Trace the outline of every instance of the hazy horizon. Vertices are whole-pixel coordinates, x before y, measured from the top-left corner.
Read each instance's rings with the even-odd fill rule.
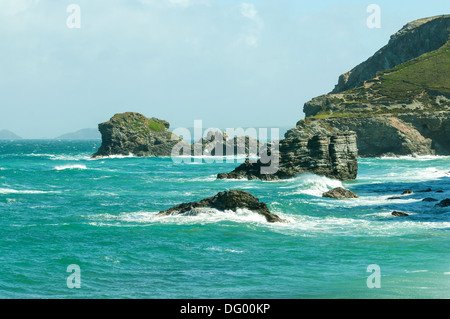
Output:
[[[0,69],[3,75],[0,83],[1,129],[9,130],[26,139],[53,138],[85,128],[94,128],[117,113],[132,111],[167,120],[173,129],[179,127],[192,127],[195,120],[202,120],[205,127],[293,127],[303,116],[302,105],[312,98],[330,92],[342,74],[368,58],[389,41],[390,36],[407,23],[416,19],[448,13],[448,3],[433,0],[422,3],[418,1],[367,1],[347,0],[336,3],[330,0],[314,3],[297,1],[171,0],[97,1],[78,0],[55,2],[47,0],[1,0],[0,5],[0,35],[4,44],[0,53]],[[368,28],[367,18],[372,14],[366,10],[371,3],[379,5],[381,28]],[[71,4],[78,5],[80,28],[68,25],[73,12],[68,9]]]

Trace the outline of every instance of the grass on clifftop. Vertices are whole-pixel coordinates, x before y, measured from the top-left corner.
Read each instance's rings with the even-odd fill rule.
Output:
[[[165,125],[159,120],[155,118],[148,118],[141,114],[132,112],[127,112],[123,113],[115,114],[111,120],[113,122],[119,125],[133,129],[135,131],[141,131],[145,133],[150,133],[151,131],[156,132],[160,132],[165,130]]]
[[[310,120],[341,117],[361,117],[387,114],[396,115],[404,113],[417,113],[443,111],[450,110],[450,57],[450,41],[438,49],[422,55],[388,70],[378,72],[376,78],[366,81],[365,85],[336,94],[326,95],[321,109],[314,115],[309,116]],[[443,96],[446,98],[437,100],[437,96]]]
[[[408,100],[412,97],[421,95],[423,92],[430,93],[435,92],[450,96],[450,40],[447,43],[437,50],[426,53],[416,58],[399,65],[391,69],[378,73],[379,79],[371,88],[376,96],[382,96],[382,100],[388,100],[403,101]]]

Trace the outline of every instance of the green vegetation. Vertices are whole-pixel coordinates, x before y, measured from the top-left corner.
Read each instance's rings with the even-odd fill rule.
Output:
[[[394,115],[405,113],[420,113],[450,110],[450,41],[438,49],[427,53],[390,69],[377,73],[376,77],[365,82],[365,85],[336,94],[329,94],[318,100],[314,106],[318,111],[315,115],[307,117],[312,120],[317,119],[348,117],[363,117],[387,114]],[[437,96],[444,96],[443,100]]]
[[[434,51],[426,53],[412,60],[408,61],[393,68],[379,73],[377,76],[380,80],[370,88],[375,96],[382,97],[383,100],[410,101],[412,97],[418,96],[422,94],[434,94],[438,92],[450,97],[450,40],[442,47]]]
[[[162,124],[158,122],[151,120],[149,120],[148,127],[151,131],[160,132],[164,130],[165,128],[166,127]]]
[[[115,114],[111,120],[112,122],[121,126],[130,128],[135,131],[140,132],[147,134],[151,132],[161,132],[165,130],[166,126],[164,125],[164,121],[159,120],[155,118],[147,118],[141,114],[132,112],[124,112],[126,113]]]

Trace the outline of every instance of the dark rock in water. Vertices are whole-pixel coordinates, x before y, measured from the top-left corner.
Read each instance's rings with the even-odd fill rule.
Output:
[[[345,189],[341,187],[337,187],[327,192],[323,193],[322,197],[325,197],[339,199],[358,198],[358,195],[349,190]]]
[[[409,190],[405,190],[401,195],[404,195],[411,194],[414,192],[412,190],[408,189]]]
[[[408,214],[403,212],[397,211],[393,211],[392,214],[394,216],[401,217],[405,217],[410,215]]]
[[[278,179],[277,177],[269,174],[261,174],[261,166],[258,161],[258,163],[253,162],[248,159],[246,159],[244,163],[239,166],[229,173],[219,173],[217,176],[218,179],[243,179],[252,180],[256,179],[267,180]]]
[[[442,201],[435,205],[435,206],[440,207],[449,207],[450,205],[450,199],[449,198],[442,200]]]
[[[432,198],[431,198],[425,198],[421,201],[428,202],[435,202],[439,200]]]
[[[417,192],[430,192],[433,190],[431,188],[427,188],[427,189],[419,191]]]
[[[207,198],[197,202],[183,203],[164,211],[159,212],[158,215],[189,214],[196,214],[199,208],[213,208],[221,211],[230,210],[235,211],[239,208],[245,208],[264,216],[268,222],[285,222],[280,217],[270,212],[266,204],[259,201],[259,199],[247,192],[239,190],[233,190],[221,192],[212,197]]]
[[[183,143],[182,139],[178,137],[169,131],[170,124],[166,121],[155,118],[148,118],[141,114],[132,112],[127,112],[114,115],[109,121],[99,124],[99,130],[102,135],[102,143],[100,147],[93,157],[117,155],[152,156],[171,156],[172,150],[176,144]]]
[[[303,173],[311,173],[341,180],[348,180],[356,178],[358,169],[357,157],[356,136],[354,132],[336,132],[330,135],[311,132],[296,131],[296,129],[290,129],[283,140],[268,145],[266,150],[270,150],[269,160],[264,163],[260,160],[256,162],[247,161],[239,166],[233,172],[218,174],[217,179],[248,179],[275,180],[291,178]],[[275,170],[263,171],[269,167],[276,167]]]
[[[401,197],[395,196],[387,198],[388,200],[392,200],[401,199]]]
[[[443,193],[443,191],[442,190],[438,190],[438,191],[435,192],[437,193]]]

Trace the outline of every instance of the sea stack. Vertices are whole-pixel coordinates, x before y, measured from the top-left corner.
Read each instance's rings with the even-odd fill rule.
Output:
[[[170,124],[166,121],[155,118],[148,118],[141,114],[133,112],[128,112],[124,113],[116,114],[108,121],[97,125],[102,136],[102,143],[100,147],[93,157],[109,156],[114,155],[131,155],[141,157],[162,156],[160,157],[171,156],[172,148],[179,142],[183,143],[182,139],[178,137],[169,131]]]
[[[334,132],[331,134],[323,134],[315,132],[292,129],[286,133],[285,138],[279,142],[278,161],[278,169],[273,173],[262,173],[262,169],[268,164],[263,164],[261,160],[254,162],[247,160],[230,173],[221,173],[217,175],[217,179],[246,179],[275,180],[291,178],[303,173],[308,172],[323,176],[340,180],[348,180],[355,179],[357,175],[358,167],[357,159],[358,153],[356,141],[356,134],[350,131],[344,132]],[[276,156],[275,150],[270,156]]]

